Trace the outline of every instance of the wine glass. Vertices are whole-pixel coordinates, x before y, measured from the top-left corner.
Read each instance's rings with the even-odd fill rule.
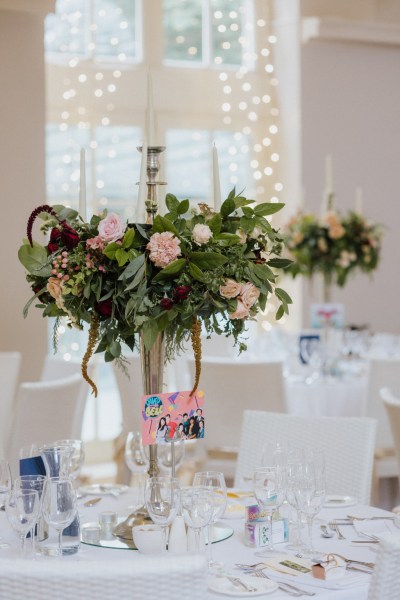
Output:
[[[146,507],[151,518],[154,523],[162,528],[163,536],[163,552],[166,552],[167,541],[167,529],[174,519],[179,511],[180,507],[180,485],[177,479],[166,477],[154,477],[147,480],[145,486],[145,501]]]
[[[268,545],[266,550],[257,553],[258,556],[268,556],[275,551],[273,543],[272,527],[273,519],[273,514],[281,505],[285,497],[285,493],[282,469],[278,466],[273,465],[260,468],[255,471],[253,476],[254,494],[260,507],[267,515],[269,527],[269,532]]]
[[[147,471],[149,461],[147,456],[146,456],[142,441],[142,437],[140,432],[129,432],[126,439],[125,448],[125,461],[129,469],[132,473],[143,472]]]
[[[183,439],[176,439],[172,440],[169,440],[164,444],[158,446],[158,458],[160,469],[165,472],[170,473],[171,477],[175,477],[176,470],[183,461],[185,452],[184,443]]]
[[[40,503],[46,477],[42,475],[38,474],[29,474],[25,475],[21,475],[14,480],[13,487],[14,491],[19,492],[22,490],[33,490],[38,492]],[[36,524],[38,531],[38,535],[40,535],[40,514],[38,518],[38,524],[34,523],[30,531],[31,540],[32,548],[32,553],[35,554],[35,534]]]
[[[73,522],[77,511],[77,507],[76,492],[74,488],[72,480],[68,478],[54,477],[46,479],[43,490],[42,501],[42,509],[44,518],[47,523],[55,528],[58,534],[58,541],[57,556],[61,557],[63,552],[62,547],[62,531]]]
[[[10,467],[8,461],[4,459],[0,459],[0,509],[4,509],[6,502],[7,495],[10,493],[12,486],[12,480]]]
[[[65,439],[63,440],[58,440],[54,442],[54,447],[61,446],[59,447],[66,446],[72,449],[71,457],[70,458],[69,471],[68,475],[74,480],[78,478],[82,468],[85,458],[85,452],[84,445],[82,440],[74,439]]]
[[[310,556],[314,556],[315,552],[313,545],[312,531],[314,518],[320,511],[325,500],[326,494],[325,464],[321,453],[315,453],[312,461],[306,462],[299,467],[297,479],[294,492],[299,509],[306,516],[308,528],[308,547],[305,552]]]
[[[213,561],[212,552],[212,538],[213,526],[221,517],[225,512],[227,501],[227,496],[226,485],[223,473],[214,471],[195,472],[193,482],[193,486],[201,487],[209,490],[212,492],[213,504],[213,513],[210,521],[207,526],[207,536],[208,560],[209,568],[215,568],[221,566],[219,563]]]
[[[182,515],[187,526],[193,529],[195,542],[195,551],[200,553],[200,540],[201,530],[209,524],[212,518],[214,509],[213,494],[211,490],[202,487],[194,486],[193,487],[182,490],[181,495]]]
[[[25,541],[28,531],[34,528],[38,518],[40,507],[40,503],[38,491],[30,489],[19,489],[11,492],[8,496],[6,502],[6,515],[9,522],[13,529],[18,533],[20,540],[21,554],[25,556]]]

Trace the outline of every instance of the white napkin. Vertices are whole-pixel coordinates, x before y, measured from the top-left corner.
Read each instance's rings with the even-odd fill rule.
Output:
[[[368,585],[369,581],[369,575],[360,573],[354,573],[346,572],[345,576],[338,579],[333,578],[326,580],[320,580],[315,578],[310,574],[295,576],[290,576],[281,574],[268,570],[268,577],[275,581],[283,581],[295,585],[302,585],[327,589],[332,589],[337,590],[346,589],[350,587],[354,587]]]
[[[367,536],[370,535],[376,536],[379,539],[381,535],[389,533],[395,533],[396,529],[394,526],[392,521],[388,520],[365,520],[361,521],[354,520],[353,523],[354,528],[361,540],[362,539],[368,540]],[[366,534],[365,536],[362,534]]]

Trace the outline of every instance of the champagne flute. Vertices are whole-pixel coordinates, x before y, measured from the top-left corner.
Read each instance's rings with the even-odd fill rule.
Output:
[[[25,556],[25,541],[28,531],[34,527],[38,518],[40,508],[40,504],[38,491],[30,489],[13,490],[8,496],[6,502],[6,515],[9,522],[12,527],[19,535],[20,541],[21,554]]]
[[[195,472],[193,482],[193,486],[198,486],[207,489],[212,492],[213,504],[213,513],[210,521],[207,527],[207,533],[208,563],[210,569],[221,566],[220,563],[214,562],[212,555],[212,540],[213,526],[221,517],[225,511],[227,503],[227,496],[226,485],[223,473],[214,471]]]
[[[179,480],[167,477],[154,477],[147,480],[145,486],[145,501],[146,507],[151,518],[154,523],[162,528],[163,536],[163,552],[166,552],[167,542],[167,529],[178,513],[180,509],[180,489]]]
[[[212,518],[214,507],[212,491],[202,487],[194,486],[191,488],[187,488],[182,491],[181,501],[182,505],[182,515],[187,526],[193,529],[195,541],[195,551],[200,553],[200,540],[201,530],[209,524]]]
[[[57,556],[61,557],[63,553],[62,546],[62,531],[73,522],[77,511],[77,507],[76,492],[71,479],[67,478],[53,477],[46,480],[44,486],[42,498],[42,509],[44,518],[47,523],[55,528],[58,534],[58,541]]]
[[[268,466],[257,469],[254,473],[253,479],[254,489],[254,494],[259,505],[262,510],[267,513],[267,517],[269,526],[269,532],[268,545],[266,550],[257,553],[257,556],[268,556],[275,551],[273,543],[272,527],[273,519],[273,513],[279,508],[283,501],[285,496],[285,491],[283,483],[282,471],[280,467],[276,466]]]
[[[315,556],[315,551],[313,547],[313,539],[312,535],[313,523],[315,517],[321,510],[325,500],[326,494],[326,488],[325,465],[322,453],[314,452],[314,460],[304,463],[301,467],[295,491],[296,500],[300,509],[306,516],[308,527],[308,547],[305,552],[310,556]]]

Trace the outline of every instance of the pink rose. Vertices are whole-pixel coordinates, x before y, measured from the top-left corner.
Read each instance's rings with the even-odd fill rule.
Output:
[[[243,303],[240,299],[238,299],[237,304],[236,310],[232,313],[229,316],[231,320],[236,319],[242,319],[246,318],[249,314],[249,310]]]
[[[225,298],[229,299],[234,298],[240,294],[242,289],[242,286],[243,285],[232,279],[226,279],[224,285],[219,287],[219,291],[221,295]]]
[[[259,289],[255,285],[250,282],[246,282],[248,283],[243,284],[240,296],[241,300],[246,308],[249,309],[256,303],[259,297],[260,293]]]
[[[164,268],[176,259],[181,253],[180,244],[180,240],[171,232],[166,231],[161,233],[154,233],[151,237],[149,243],[147,244],[147,248],[150,252],[149,258],[157,267]]]
[[[207,243],[212,236],[212,234],[211,230],[208,225],[197,223],[193,229],[192,236],[193,240],[198,244],[202,244]]]
[[[126,224],[122,220],[120,216],[115,213],[109,213],[105,218],[101,220],[98,226],[98,231],[100,240],[108,244],[109,243],[117,241],[123,237],[126,229]]]

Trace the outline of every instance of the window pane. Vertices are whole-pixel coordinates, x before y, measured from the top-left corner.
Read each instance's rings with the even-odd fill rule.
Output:
[[[96,193],[98,212],[105,208],[120,213],[122,217],[132,218],[135,213],[137,190],[136,182],[139,182],[141,154],[137,149],[141,136],[141,131],[138,127],[120,126],[111,126],[109,127],[97,127],[95,134],[97,144],[96,153]]]
[[[164,0],[163,6],[164,14],[164,58],[168,60],[173,60],[189,62],[201,62],[203,57],[202,34],[202,0]]]
[[[239,42],[239,38],[242,34],[242,24],[244,12],[244,5],[246,3],[242,0],[212,0],[211,5],[212,41],[212,59],[215,64],[221,64],[240,65],[242,62],[242,47]]]
[[[226,198],[230,190],[235,186],[237,191],[241,191],[251,180],[251,176],[248,159],[248,138],[242,134],[226,131],[185,130],[171,129],[166,134],[167,143],[166,162],[168,190],[180,198],[189,198],[194,205],[201,201],[206,202],[212,205],[212,144],[215,139],[218,150],[221,190],[222,199]],[[247,195],[252,191],[247,189]]]
[[[136,3],[134,0],[93,0],[93,7],[94,23],[97,27],[95,30],[94,40],[96,44],[95,56],[117,57],[122,54],[131,59],[136,57],[136,33],[135,29]]]
[[[48,202],[51,204],[58,203],[66,203],[74,208],[78,208],[79,188],[79,176],[80,148],[89,146],[89,130],[85,129],[81,129],[76,126],[70,126],[65,130],[60,129],[64,124],[57,124],[51,123],[47,125],[46,134],[46,178]],[[86,177],[88,190],[91,186],[90,153],[86,153]]]
[[[87,52],[88,34],[88,19],[87,0],[57,0],[55,13],[47,16],[45,22],[45,45],[46,53],[63,53],[77,55],[83,55]]]

